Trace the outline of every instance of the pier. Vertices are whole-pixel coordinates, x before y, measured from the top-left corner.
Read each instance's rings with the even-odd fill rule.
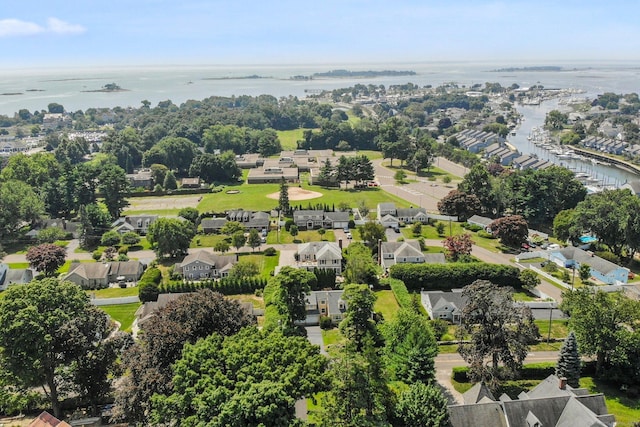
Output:
[[[625,161],[615,158],[610,157],[603,154],[596,153],[591,151],[580,148],[574,147],[570,148],[584,157],[595,159],[604,163],[610,164],[640,176],[640,167]]]

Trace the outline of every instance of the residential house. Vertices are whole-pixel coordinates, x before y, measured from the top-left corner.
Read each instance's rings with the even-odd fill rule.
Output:
[[[186,177],[188,178],[182,178],[181,183],[181,187],[184,188],[200,188],[200,178],[198,177],[192,177],[190,178]]]
[[[390,215],[395,216],[396,214],[396,208],[395,203],[379,203],[377,206],[377,216],[379,219],[384,217],[386,215]]]
[[[411,223],[420,222],[424,224],[428,223],[428,217],[425,208],[417,208],[412,207],[408,208],[400,208],[396,209],[396,215],[397,219],[401,222],[407,223]]]
[[[615,417],[608,412],[603,394],[590,394],[588,390],[580,388],[575,389],[566,384],[566,379],[550,375],[529,392],[522,392],[514,399],[504,393],[497,401],[485,385],[476,385],[463,395],[464,404],[448,406],[450,425],[454,427],[469,427],[484,426],[507,427],[511,426],[530,427],[567,427],[571,426],[606,427],[612,427],[616,425]]]
[[[96,289],[108,287],[109,283],[115,283],[119,281],[134,282],[138,280],[144,271],[144,265],[138,261],[125,261],[121,262],[115,261],[114,262],[82,263],[75,262],[70,265],[69,271],[64,279],[75,283],[85,289]]]
[[[390,214],[386,214],[381,218],[378,219],[378,223],[382,225],[386,228],[392,228],[397,229],[399,226],[399,219],[394,216]]]
[[[640,179],[639,181],[638,179],[627,182],[620,187],[624,189],[629,189],[631,192],[637,196],[640,196]]]
[[[333,229],[343,229],[348,227],[350,219],[350,214],[347,212],[338,211],[336,212],[325,212],[324,215],[323,224],[324,228]]]
[[[112,224],[112,228],[119,232],[121,234],[132,231],[142,235],[146,234],[150,225],[158,219],[158,215],[132,215],[120,218]]]
[[[146,302],[139,307],[135,313],[136,323],[140,329],[144,329],[144,326],[153,319],[157,311],[166,306],[170,303],[182,297],[188,297],[194,293],[189,292],[183,293],[162,293],[158,295],[157,301]],[[250,315],[257,315],[264,314],[263,311],[253,309],[253,304],[249,302],[247,303],[241,303],[242,308]]]
[[[126,176],[129,181],[130,185],[134,188],[139,188],[152,189],[154,184],[153,176],[150,169],[143,169],[135,171],[133,174],[127,174]]]
[[[28,427],[71,427],[71,425],[64,421],[62,421],[45,411],[36,418],[28,424]]]
[[[398,263],[425,263],[425,257],[420,248],[419,242],[415,241],[405,241],[403,242],[380,242],[378,251],[379,255],[379,263],[385,270]]]
[[[339,324],[343,319],[347,308],[347,304],[342,298],[343,290],[328,290],[323,291],[313,291],[306,295],[305,302],[306,317],[304,321],[297,323],[307,325],[318,325],[320,321],[320,317],[324,316],[329,317],[334,325]]]
[[[482,227],[482,229],[488,232],[491,232],[490,227],[490,225],[494,220],[490,218],[484,217],[477,215],[473,215],[472,217],[468,218],[467,223],[471,225],[474,225]]]
[[[585,264],[589,265],[591,272],[591,276],[600,281],[610,285],[622,283],[627,283],[630,270],[595,255],[591,252],[576,247],[570,246],[557,250],[551,251],[549,255],[549,260],[562,267],[579,269],[581,265]]]
[[[455,323],[459,323],[461,319],[462,311],[467,302],[467,298],[462,296],[462,289],[454,289],[450,292],[440,291],[425,291],[421,292],[421,302],[431,319],[440,319]]]
[[[490,160],[496,157],[501,165],[506,166],[512,163],[512,161],[520,156],[519,152],[511,149],[503,143],[495,143],[487,147],[483,155],[484,158]]]
[[[264,229],[268,229],[270,225],[270,218],[268,212],[244,210],[237,210],[227,211],[227,221],[235,221],[241,223],[247,230],[251,229],[255,229],[260,231]]]
[[[36,238],[38,231],[45,229],[54,227],[64,231],[69,234],[75,238],[79,237],[81,222],[69,221],[65,219],[55,218],[53,219],[46,219],[39,221],[34,230],[30,230],[27,234],[28,237]]]
[[[297,267],[305,269],[309,271],[316,269],[329,269],[334,270],[337,274],[341,274],[342,270],[342,251],[338,244],[339,243],[322,241],[323,242],[311,242],[298,245],[298,250]]]
[[[309,230],[323,227],[325,214],[324,210],[295,210],[293,213],[293,219],[295,224],[300,228]]]
[[[213,233],[219,233],[222,228],[228,222],[227,218],[207,218],[201,220],[200,225],[204,233],[208,234]]]
[[[7,264],[0,263],[0,291],[5,290],[12,285],[16,285],[29,283],[33,278],[33,269],[17,269],[9,268]]]
[[[43,117],[42,130],[45,131],[54,130],[62,128],[67,128],[72,126],[72,120],[71,116],[63,113],[45,113]]]
[[[231,269],[238,262],[237,255],[223,256],[202,250],[191,253],[185,257],[183,261],[175,266],[175,271],[182,275],[184,279],[191,280],[199,280],[215,278],[216,279],[228,276]]]
[[[464,148],[473,153],[477,153],[494,143],[500,143],[506,140],[493,132],[487,132],[470,129],[466,129],[454,135],[459,143],[460,147]]]

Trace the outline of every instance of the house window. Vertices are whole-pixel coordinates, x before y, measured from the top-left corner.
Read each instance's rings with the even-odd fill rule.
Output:
[[[326,314],[326,309],[323,308],[320,310],[321,314]]]
[[[189,266],[185,266],[184,269],[184,271],[188,271],[189,270]]]

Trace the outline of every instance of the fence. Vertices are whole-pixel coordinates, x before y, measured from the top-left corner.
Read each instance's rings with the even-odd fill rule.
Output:
[[[90,302],[94,305],[99,306],[115,305],[135,303],[140,302],[138,296],[129,296],[131,297],[108,298],[91,298]]]

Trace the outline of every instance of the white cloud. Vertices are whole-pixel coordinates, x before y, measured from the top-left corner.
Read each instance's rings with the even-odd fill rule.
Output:
[[[4,19],[0,21],[0,37],[23,36],[27,36],[36,34],[44,32],[46,30],[43,27],[35,23],[23,21],[16,19]]]
[[[40,34],[79,34],[85,32],[86,28],[81,25],[68,23],[57,18],[52,17],[47,19],[47,25],[43,26],[33,22],[30,22],[17,19],[0,19],[0,37],[13,37],[30,36]]]
[[[85,32],[86,28],[81,25],[77,24],[72,24],[68,23],[56,18],[52,17],[48,19],[48,25],[47,29],[51,32],[57,34],[77,34]]]

